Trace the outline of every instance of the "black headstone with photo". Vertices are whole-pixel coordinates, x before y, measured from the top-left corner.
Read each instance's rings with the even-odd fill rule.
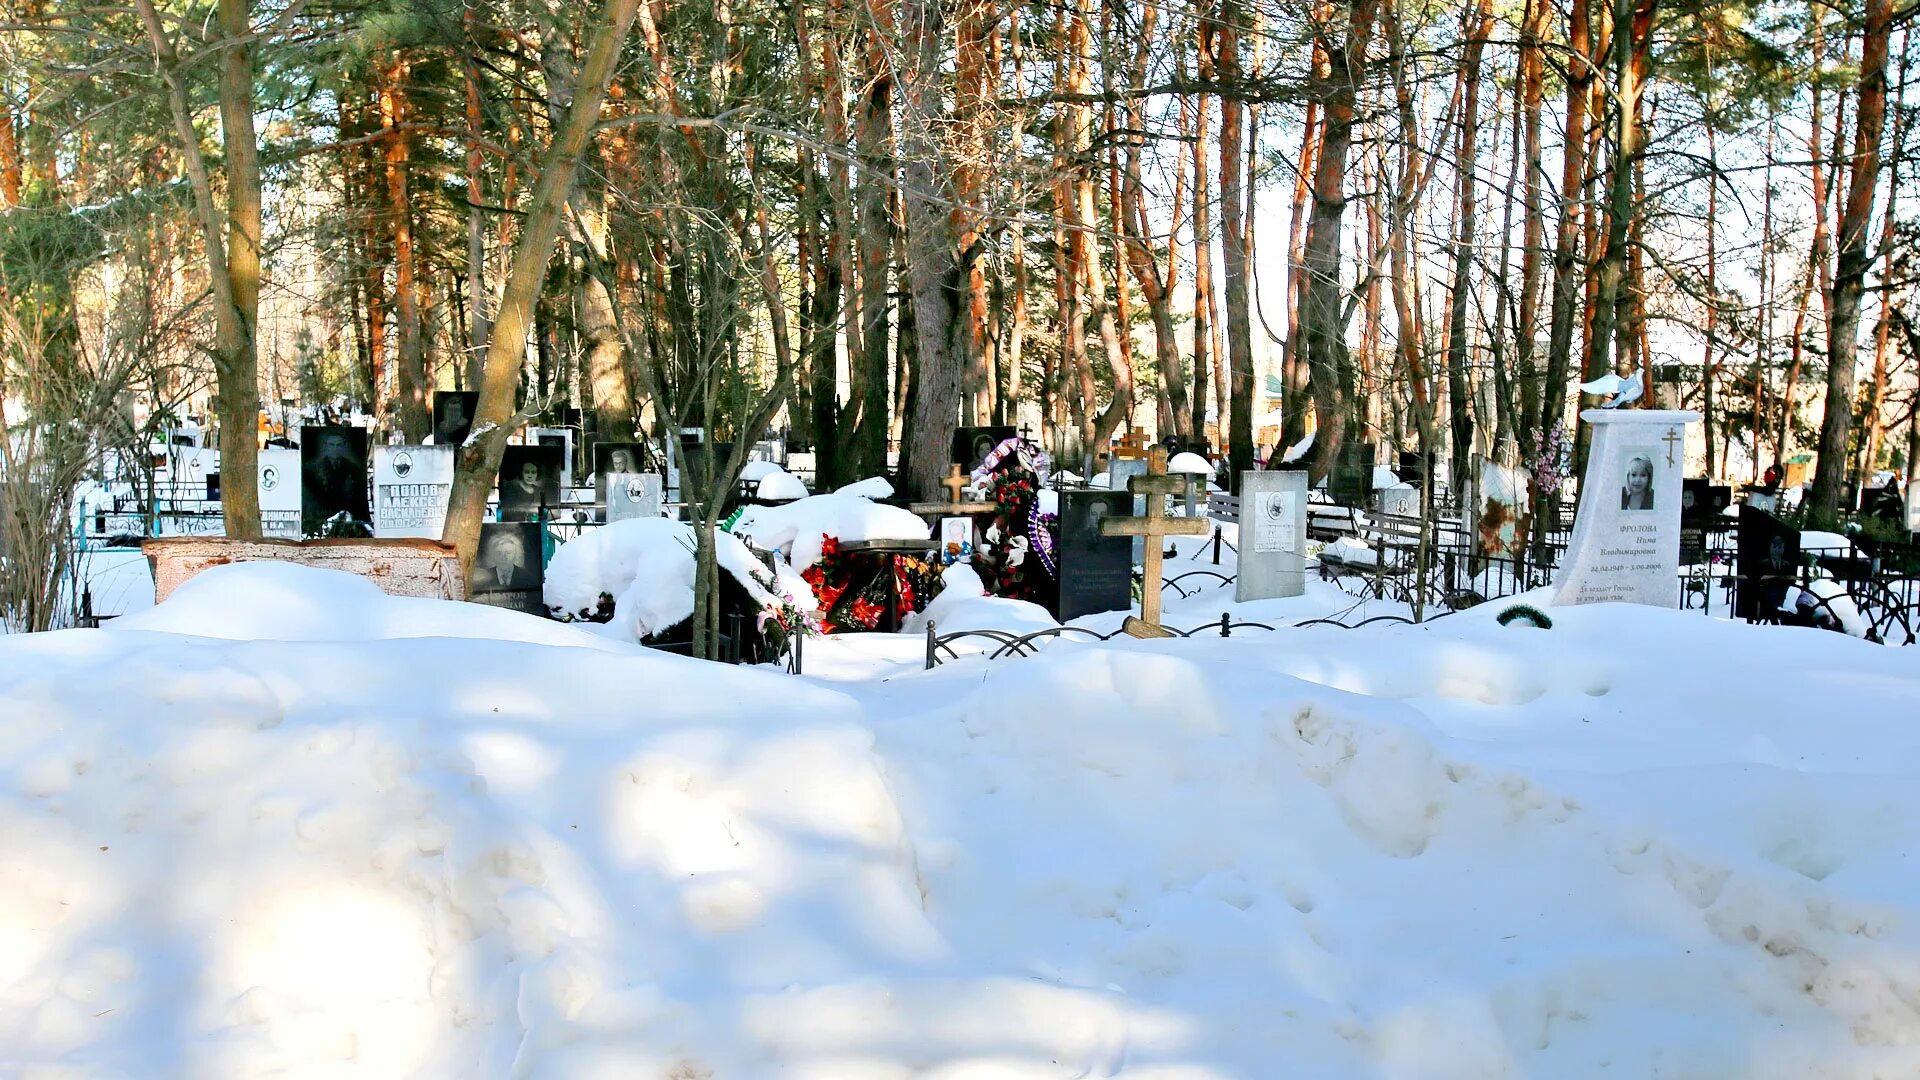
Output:
[[[733,445],[729,442],[707,444],[700,435],[684,433],[680,436],[683,466],[680,478],[679,498],[684,503],[696,501],[709,468],[716,470],[724,468],[733,451]]]
[[[613,442],[601,441],[593,445],[593,468],[599,500],[605,503],[607,496],[606,477],[611,474],[636,474],[650,470],[644,467],[646,460],[645,450],[642,444],[631,442]]]
[[[545,445],[510,445],[504,449],[499,477],[500,513],[502,521],[532,521],[542,508],[557,509],[561,501],[561,478],[564,447]]]
[[[469,597],[473,602],[536,614],[546,614],[543,593],[544,574],[541,526],[535,523],[483,523],[468,582]]]
[[[434,445],[461,445],[470,433],[479,394],[475,391],[436,391],[433,397]]]
[[[1372,443],[1349,443],[1342,446],[1328,479],[1328,494],[1335,503],[1345,506],[1366,508],[1370,506],[1372,496],[1375,449]]]
[[[1796,580],[1800,561],[1800,536],[1799,531],[1771,514],[1744,504],[1740,510],[1737,536],[1736,567],[1738,582],[1735,605],[1735,616],[1750,621],[1767,618],[1785,610],[1786,596]]]
[[[1131,516],[1134,496],[1127,492],[1092,489],[1060,491],[1060,531],[1057,555],[1059,567],[1059,618],[1064,621],[1092,613],[1130,610],[1132,605],[1132,542],[1130,538],[1101,536],[1101,520]]]
[[[988,426],[960,427],[954,431],[950,451],[950,461],[962,464],[964,471],[969,472],[978,467],[987,455],[1007,439],[1015,437],[1017,430],[1012,426]]]
[[[1440,475],[1437,460],[1437,455],[1431,452],[1423,453],[1416,451],[1400,451],[1397,456],[1397,465],[1394,473],[1401,482],[1420,487],[1424,484],[1427,470],[1431,467],[1436,477]]]
[[[371,535],[372,517],[369,493],[368,451],[368,431],[359,427],[327,425],[303,427],[300,451],[302,476],[302,534],[309,536],[319,534],[328,521],[344,513],[353,522],[363,524],[367,531],[362,535]]]

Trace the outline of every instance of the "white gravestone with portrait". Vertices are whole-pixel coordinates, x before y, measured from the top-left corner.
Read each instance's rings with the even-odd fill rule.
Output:
[[[1235,583],[1235,602],[1302,595],[1305,590],[1304,540],[1306,532],[1307,472],[1294,470],[1276,471],[1243,471],[1240,489],[1239,555]]]
[[[656,518],[661,516],[661,477],[654,473],[633,473],[612,472],[601,474],[606,486],[606,521],[611,522],[638,518]]]
[[[274,448],[259,451],[257,460],[259,501],[263,537],[297,540],[301,538],[301,466],[299,450]]]
[[[1581,414],[1594,429],[1572,541],[1555,581],[1555,605],[1606,602],[1628,602],[1675,608],[1679,599],[1680,518],[1686,425],[1700,417],[1696,412],[1681,410],[1593,410]]]
[[[375,446],[373,456],[374,500],[374,536],[381,538],[413,537],[438,540],[443,533],[455,467],[454,446]]]

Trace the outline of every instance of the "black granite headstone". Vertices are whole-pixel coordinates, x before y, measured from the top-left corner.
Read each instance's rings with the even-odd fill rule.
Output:
[[[371,529],[372,518],[369,495],[368,464],[368,432],[364,428],[328,425],[303,427],[301,443],[302,495],[302,531],[305,536],[317,533],[327,521],[342,513]]]
[[[1373,474],[1376,448],[1370,443],[1349,443],[1342,447],[1328,479],[1328,493],[1334,502],[1344,506],[1364,508],[1370,506],[1373,488]]]
[[[1744,504],[1740,510],[1737,538],[1736,571],[1739,580],[1735,606],[1736,617],[1752,621],[1782,612],[1789,589],[1795,582],[1800,561],[1800,536],[1797,530],[1772,515]]]
[[[545,445],[519,445],[504,448],[499,479],[501,521],[525,521],[534,519],[543,506],[551,510],[557,509],[561,501],[561,478],[564,447]]]
[[[1013,426],[978,426],[956,428],[951,443],[951,461],[961,463],[964,471],[969,472],[978,467],[988,454],[1006,440],[1015,436],[1017,432]]]
[[[1401,482],[1420,487],[1425,483],[1425,474],[1430,463],[1438,477],[1437,455],[1430,452],[1425,454],[1415,451],[1400,451],[1397,457],[1396,475]]]
[[[470,432],[479,394],[474,391],[436,391],[434,395],[434,444],[439,445],[459,445],[464,443]]]
[[[1092,490],[1064,490],[1060,492],[1059,587],[1060,595],[1058,617],[1063,621],[1098,612],[1130,610],[1132,603],[1132,541],[1126,537],[1108,537],[1100,535],[1100,522],[1107,517],[1123,518],[1131,515],[1133,498],[1128,492]]]
[[[483,524],[468,582],[469,597],[473,602],[536,614],[546,614],[543,593],[544,571],[540,524],[497,522]]]

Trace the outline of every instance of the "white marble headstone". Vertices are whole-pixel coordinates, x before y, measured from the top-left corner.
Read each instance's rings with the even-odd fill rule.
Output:
[[[1675,608],[1679,598],[1680,517],[1686,425],[1700,417],[1697,412],[1681,410],[1593,410],[1584,411],[1580,417],[1592,426],[1593,436],[1571,544],[1556,579],[1553,604],[1562,605],[1602,602],[1628,602]]]
[[[1275,471],[1258,470],[1241,473],[1240,518],[1235,595],[1236,602],[1301,595],[1305,590],[1304,544],[1306,537],[1307,473],[1293,470]]]
[[[421,538],[439,540],[443,533],[455,468],[455,446],[376,446],[373,451],[374,506],[374,536],[381,538]]]
[[[259,451],[257,460],[258,480],[257,484],[263,536],[274,539],[301,539],[301,472],[300,451],[292,449],[273,448]]]

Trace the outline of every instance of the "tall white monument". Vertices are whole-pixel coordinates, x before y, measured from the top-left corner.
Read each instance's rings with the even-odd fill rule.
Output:
[[[1667,607],[1679,606],[1680,517],[1686,425],[1700,418],[1697,412],[1681,410],[1593,409],[1581,413],[1593,434],[1572,541],[1555,581],[1555,605],[1606,602],[1628,602]]]

